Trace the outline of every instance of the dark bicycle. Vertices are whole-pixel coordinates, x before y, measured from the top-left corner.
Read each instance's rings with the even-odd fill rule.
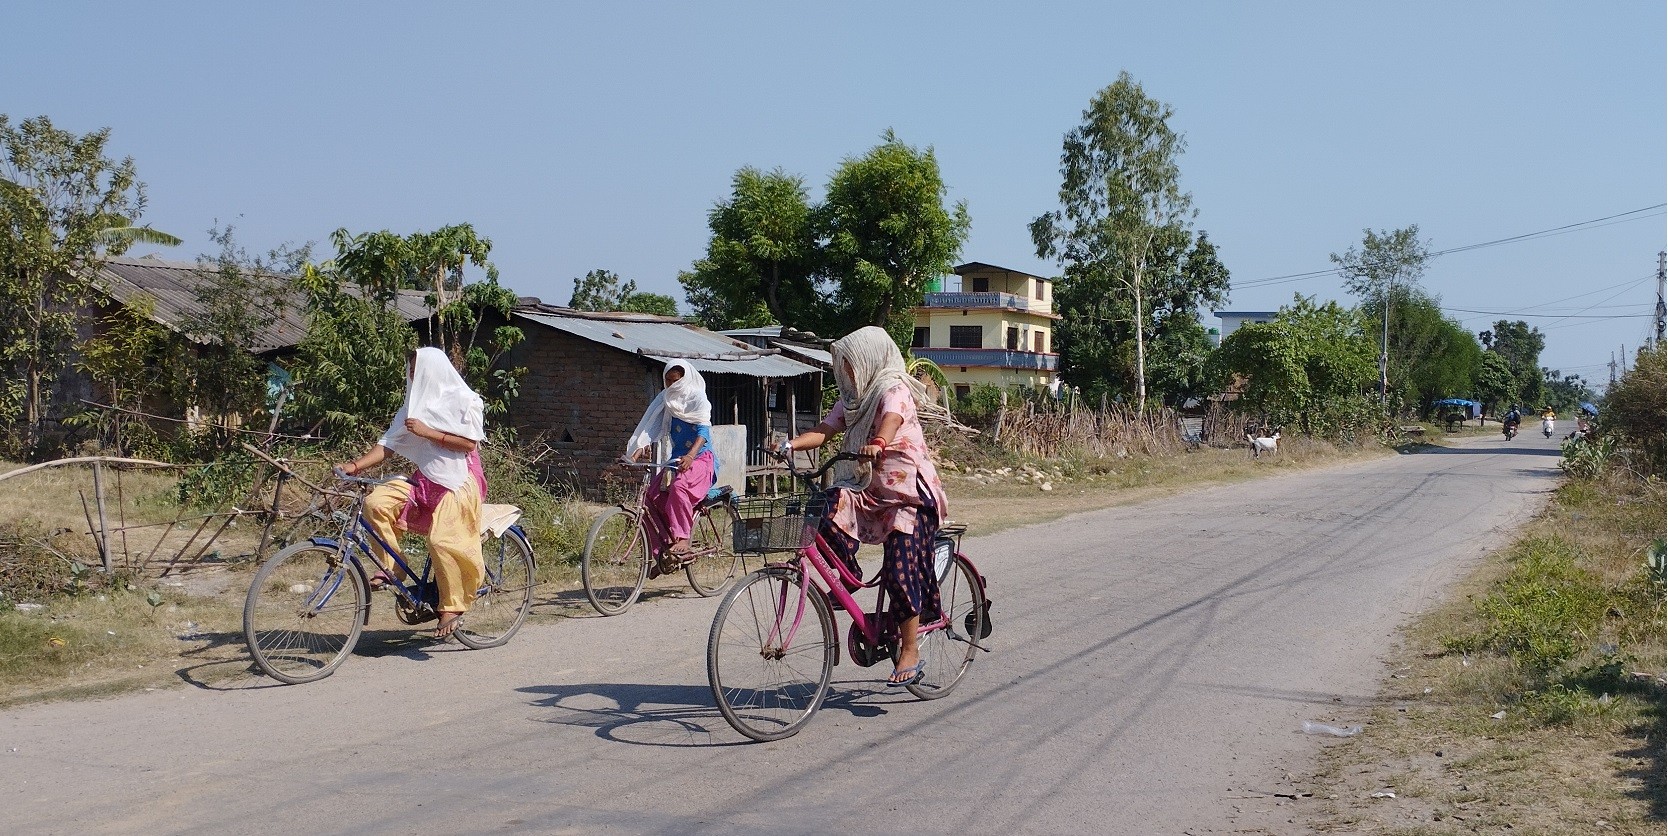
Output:
[[[403,581],[390,581],[383,587],[394,594],[396,615],[405,624],[416,625],[437,619],[438,586],[426,559],[418,573],[362,520],[364,491],[383,481],[340,475],[336,478],[358,490],[329,492],[350,501],[346,510],[334,514],[342,526],[338,537],[313,537],[289,546],[262,564],[247,593],[243,621],[246,642],[260,670],[290,685],[314,681],[330,675],[349,656],[370,616],[370,585],[366,567],[380,568],[372,552],[373,542],[393,557]],[[483,505],[483,519],[493,528],[483,533],[484,578],[474,603],[453,635],[467,648],[480,649],[503,645],[519,630],[531,606],[535,561],[526,533],[515,521],[520,511],[512,506]]]

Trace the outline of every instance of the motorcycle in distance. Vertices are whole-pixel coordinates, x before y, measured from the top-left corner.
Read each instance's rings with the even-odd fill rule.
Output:
[[[1515,437],[1518,432],[1519,426],[1516,422],[1505,422],[1502,430],[1506,441],[1510,441]]]
[[[1555,432],[1555,423],[1553,418],[1542,418],[1542,428],[1543,434],[1546,438],[1550,439]]]

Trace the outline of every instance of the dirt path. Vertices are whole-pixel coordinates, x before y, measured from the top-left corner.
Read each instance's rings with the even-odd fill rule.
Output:
[[[529,629],[504,649],[474,653],[447,646],[393,640],[314,686],[274,687],[253,677],[92,702],[42,705],[0,712],[0,832],[389,832],[422,829],[521,832],[814,832],[881,824],[883,815],[921,832],[1290,833],[1296,829],[1276,792],[1308,766],[1322,741],[1297,732],[1304,719],[1351,722],[1374,693],[1381,658],[1399,626],[1533,511],[1556,479],[1556,448],[1522,437],[1513,446],[1485,438],[1447,449],[1202,490],[968,540],[965,548],[990,576],[997,631],[960,691],[937,703],[917,703],[879,685],[885,671],[841,664],[830,701],[805,733],[777,744],[745,745],[712,709],[702,663],[712,601],[662,600],[615,619],[577,618]]]

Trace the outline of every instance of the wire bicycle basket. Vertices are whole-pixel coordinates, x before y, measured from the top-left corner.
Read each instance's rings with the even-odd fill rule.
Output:
[[[739,553],[761,554],[797,551],[810,545],[820,523],[831,508],[836,497],[832,491],[765,498],[745,498],[737,500],[733,525],[734,550]]]

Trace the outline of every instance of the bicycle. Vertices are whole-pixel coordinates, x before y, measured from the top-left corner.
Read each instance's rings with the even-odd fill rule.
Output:
[[[797,734],[822,706],[840,652],[830,598],[852,618],[845,645],[853,661],[864,668],[897,657],[897,625],[886,611],[884,590],[878,595],[874,613],[864,613],[852,596],[853,590],[877,586],[882,573],[865,582],[836,557],[817,529],[833,506],[836,489],[818,489],[815,483],[838,461],[859,459],[854,453],[839,453],[814,472],[799,473],[789,461],[789,474],[807,482],[808,491],[788,497],[739,500],[734,534],[737,553],[789,553],[793,556],[745,575],[719,606],[708,638],[707,659],[709,685],[720,712],[735,730],[756,741],[774,741]],[[921,700],[946,697],[965,675],[990,628],[984,577],[960,550],[960,538],[966,527],[945,525],[934,543],[935,572],[939,576],[942,617],[918,628],[925,674],[905,689]],[[821,583],[808,580],[807,563]]]
[[[405,580],[390,580],[382,587],[394,592],[396,616],[410,626],[437,619],[438,586],[428,561],[415,573],[400,552],[384,541],[362,520],[364,490],[387,481],[337,474],[339,481],[360,488],[349,492],[320,490],[350,500],[347,510],[332,514],[342,525],[339,537],[313,537],[286,547],[260,566],[248,591],[242,617],[246,643],[260,670],[289,685],[316,681],[332,674],[352,651],[370,617],[370,587],[365,565],[380,569],[371,549],[372,542],[392,556]],[[499,518],[492,530],[483,532],[484,579],[471,608],[453,635],[470,650],[502,646],[518,631],[531,607],[535,559],[525,531],[514,521],[521,513],[512,506],[483,506],[485,519]]]
[[[621,615],[637,601],[648,578],[649,562],[661,556],[652,553],[650,545],[664,540],[650,515],[645,512],[650,482],[659,471],[676,469],[676,462],[640,463],[625,461],[621,465],[646,470],[635,504],[622,504],[603,512],[588,531],[581,563],[581,578],[586,597],[599,614],[606,616]],[[740,557],[728,546],[734,511],[735,496],[729,486],[719,487],[696,505],[690,540],[690,549],[682,567],[693,590],[704,598],[717,595],[730,585],[740,564]]]

